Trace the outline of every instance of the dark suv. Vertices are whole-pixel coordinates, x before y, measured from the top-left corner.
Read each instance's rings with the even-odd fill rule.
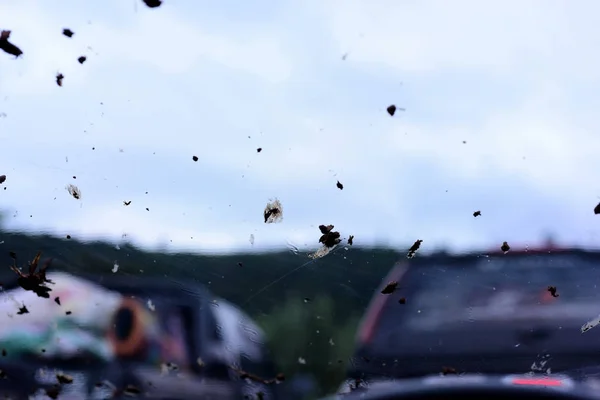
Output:
[[[400,378],[417,377],[451,371],[479,373],[519,373],[536,369],[558,371],[589,365],[598,365],[600,357],[600,334],[582,334],[582,325],[600,315],[600,295],[597,287],[600,283],[600,252],[575,249],[513,251],[506,253],[453,255],[441,254],[400,261],[391,270],[372,299],[359,329],[354,356],[347,374],[349,386],[363,382]],[[397,289],[389,295],[380,293],[391,282],[397,282]]]

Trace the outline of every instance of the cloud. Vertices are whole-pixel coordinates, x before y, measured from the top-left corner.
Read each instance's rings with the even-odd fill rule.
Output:
[[[2,157],[8,188],[1,196],[11,215],[9,227],[65,231],[82,238],[102,234],[118,240],[123,233],[150,246],[166,242],[173,248],[211,249],[250,248],[249,234],[255,234],[255,248],[278,246],[315,247],[319,223],[332,223],[345,235],[354,234],[359,245],[383,239],[394,245],[405,245],[419,238],[428,246],[447,244],[455,248],[488,247],[504,240],[533,243],[549,230],[566,242],[592,245],[597,233],[591,212],[599,192],[594,172],[600,167],[596,152],[600,145],[596,116],[599,61],[595,52],[598,29],[592,23],[593,1],[567,7],[564,2],[493,2],[457,1],[450,6],[440,1],[404,2],[325,1],[284,2],[275,7],[262,1],[243,12],[227,2],[212,7],[192,2],[170,3],[156,10],[115,1],[51,9],[42,2],[8,2],[0,5],[0,27],[7,24],[1,17],[9,14],[15,41],[24,48],[25,57],[16,61],[0,54],[0,93],[10,97],[1,103],[0,136],[9,152]],[[286,210],[283,224],[265,226],[260,217],[265,203],[272,197],[281,198]],[[65,188],[74,175],[85,196],[80,203],[68,197]],[[70,24],[77,33],[71,41],[59,34],[64,24]],[[384,110],[391,102],[407,110],[390,117]],[[65,73],[65,87],[57,88],[53,77],[57,70]],[[83,53],[90,57],[82,66],[75,59]],[[483,212],[481,219],[471,217],[476,208]],[[338,179],[345,185],[342,192],[334,186]],[[132,200],[132,207],[123,207],[122,200]]]
[[[340,52],[350,52],[348,60],[359,62],[364,66],[377,68],[386,67],[388,73],[407,73],[428,74],[459,70],[486,71],[494,75],[525,74],[529,76],[534,70],[538,73],[567,72],[566,67],[598,76],[589,65],[598,65],[598,57],[586,50],[596,44],[593,33],[597,29],[592,16],[599,6],[593,2],[581,2],[575,5],[561,1],[499,2],[479,2],[475,0],[460,0],[451,4],[437,0],[414,2],[381,1],[376,3],[357,0],[346,1],[332,0],[317,6],[328,17],[332,35]]]
[[[167,7],[156,10],[141,9],[139,13],[126,12],[117,1],[105,2],[105,7],[126,15],[123,22],[116,24],[107,19],[94,22],[82,23],[89,8],[83,7],[70,18],[79,22],[78,28],[71,40],[61,35],[62,28],[60,16],[50,10],[48,5],[34,1],[19,3],[4,3],[0,9],[2,15],[11,16],[10,23],[15,43],[22,47],[25,53],[20,63],[3,62],[3,67],[10,68],[3,81],[3,92],[8,95],[12,93],[31,94],[52,89],[56,86],[52,77],[60,70],[71,87],[83,84],[95,68],[111,68],[116,75],[123,66],[150,65],[167,75],[181,74],[194,68],[203,60],[209,60],[226,68],[255,76],[273,83],[285,81],[291,73],[291,66],[284,53],[282,46],[274,36],[255,30],[246,31],[236,30],[226,36],[204,30],[182,17],[182,11]],[[76,61],[81,54],[89,57],[85,69]],[[8,25],[8,20],[0,19],[4,26]]]

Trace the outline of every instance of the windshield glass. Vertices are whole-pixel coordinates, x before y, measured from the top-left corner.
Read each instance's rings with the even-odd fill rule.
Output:
[[[493,374],[530,373],[530,364],[548,356],[543,373],[594,367],[600,357],[600,254],[600,156],[600,59],[597,55],[600,3],[595,1],[356,0],[249,1],[147,0],[60,1],[2,0],[0,8],[0,397],[88,398],[149,393],[158,398],[189,398],[295,400],[317,399],[364,381],[469,373]]]

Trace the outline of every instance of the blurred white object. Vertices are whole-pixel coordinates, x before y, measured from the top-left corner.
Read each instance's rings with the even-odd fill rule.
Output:
[[[581,328],[581,332],[583,333],[591,329],[600,324],[600,315],[585,323]]]

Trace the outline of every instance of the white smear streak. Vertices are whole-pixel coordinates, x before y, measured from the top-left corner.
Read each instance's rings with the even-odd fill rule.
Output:
[[[591,329],[598,325],[600,325],[600,315],[598,315],[598,316],[591,320],[587,322],[581,327],[581,331],[582,333],[586,332]]]

